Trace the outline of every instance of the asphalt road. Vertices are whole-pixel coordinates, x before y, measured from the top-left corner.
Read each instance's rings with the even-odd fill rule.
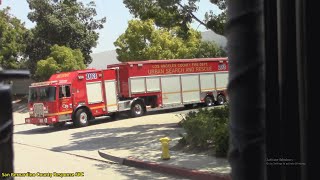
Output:
[[[108,118],[104,118],[93,121],[89,126],[81,128],[74,128],[70,123],[58,129],[52,127],[29,125],[23,124],[25,118],[28,114],[23,111],[18,111],[14,113],[14,154],[15,152],[14,165],[15,173],[52,173],[56,172],[57,176],[52,178],[58,178],[59,173],[73,173],[78,172],[79,177],[68,177],[68,179],[142,179],[181,179],[181,178],[126,166],[115,164],[104,159],[99,156],[98,150],[108,147],[109,150],[114,146],[121,150],[128,150],[144,145],[137,139],[132,138],[132,134],[143,133],[143,138],[150,138],[150,141],[158,141],[157,138],[163,136],[169,133],[174,133],[170,127],[176,125],[180,120],[182,115],[190,111],[182,108],[177,108],[173,110],[152,111],[145,116],[137,118],[131,118],[121,117],[117,120],[112,120]],[[46,179],[43,177],[17,177],[14,179]],[[147,132],[151,130],[156,131],[156,137],[154,137],[154,132],[149,137]],[[114,148],[115,154],[118,149]],[[176,133],[177,138],[179,133]]]

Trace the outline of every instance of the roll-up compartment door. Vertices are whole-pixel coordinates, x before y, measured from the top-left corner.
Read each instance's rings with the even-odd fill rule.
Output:
[[[146,77],[147,91],[148,92],[156,92],[160,91],[160,78],[158,77],[148,77],[147,79]]]
[[[181,96],[180,81],[180,77],[178,76],[169,76],[167,77],[161,77],[162,96],[163,105],[164,104],[174,104],[181,103]]]
[[[218,90],[222,90],[227,88],[228,82],[228,74],[227,72],[225,73],[219,73],[215,74],[216,78],[216,89]]]
[[[106,101],[106,104],[108,112],[112,112],[117,111],[118,106],[117,105],[117,98],[116,85],[116,81],[112,80],[111,81],[107,81],[103,82],[105,83]]]
[[[193,102],[199,102],[200,100],[200,88],[199,79],[199,75],[185,75],[181,76],[183,101],[184,103]]]
[[[99,103],[103,102],[102,89],[102,83],[100,82],[88,82],[86,85],[87,95],[88,103],[90,104]]]
[[[131,78],[130,80],[131,92],[132,94],[139,93],[145,93],[145,78]]]
[[[202,92],[211,91],[215,90],[215,83],[214,74],[212,73],[208,74],[201,74],[200,77],[201,90]]]

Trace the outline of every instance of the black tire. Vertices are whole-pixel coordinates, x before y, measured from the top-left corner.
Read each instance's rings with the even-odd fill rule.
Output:
[[[204,100],[205,102],[205,106],[209,107],[214,105],[214,98],[211,96],[206,96]]]
[[[59,128],[63,127],[66,123],[67,122],[57,122],[59,123],[54,123],[53,126],[55,128]]]
[[[219,105],[223,105],[226,101],[226,99],[224,95],[221,94],[217,96],[217,99],[216,104]]]
[[[130,113],[131,113],[131,117],[139,117],[144,115],[146,111],[146,108],[143,102],[138,100],[139,101],[136,101],[132,103]]]
[[[89,123],[90,114],[84,109],[80,109],[76,112],[75,117],[75,118],[73,122],[76,127],[84,127],[88,125]]]

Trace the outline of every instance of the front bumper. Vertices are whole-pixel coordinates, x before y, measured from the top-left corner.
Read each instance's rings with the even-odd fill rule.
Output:
[[[51,117],[37,117],[25,118],[25,123],[28,124],[42,125],[46,125],[53,124],[58,122],[58,118],[57,116],[53,116]]]

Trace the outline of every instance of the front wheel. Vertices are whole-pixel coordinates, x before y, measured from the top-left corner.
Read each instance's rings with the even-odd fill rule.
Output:
[[[84,109],[79,109],[76,113],[75,115],[74,124],[77,127],[84,127],[88,125],[89,123],[89,113]]]
[[[139,101],[135,101],[135,103],[134,101],[131,107],[131,116],[134,117],[139,117],[144,115],[145,111],[145,107],[143,102]]]
[[[218,94],[217,101],[217,105],[223,105],[226,101],[225,96],[221,94],[219,96]]]

